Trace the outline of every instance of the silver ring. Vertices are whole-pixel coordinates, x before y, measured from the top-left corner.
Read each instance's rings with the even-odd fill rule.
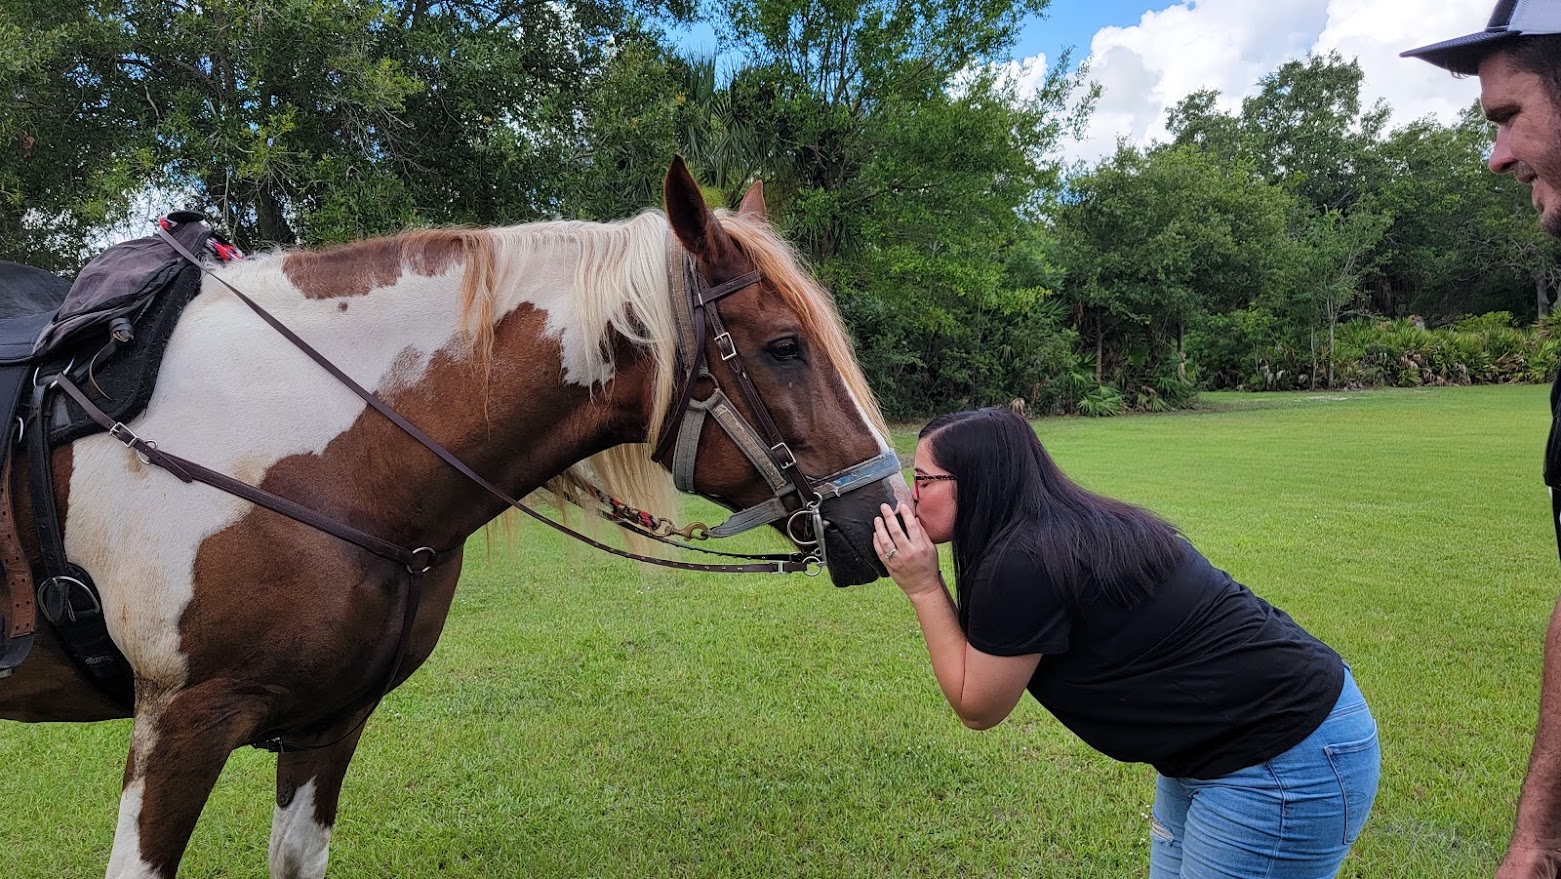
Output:
[[[897,547],[893,547],[884,554],[885,560],[893,558],[899,551]]]

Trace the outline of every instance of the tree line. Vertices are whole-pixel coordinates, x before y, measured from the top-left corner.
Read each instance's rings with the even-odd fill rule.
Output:
[[[1199,387],[1314,388],[1367,384],[1530,379],[1555,361],[1544,319],[1561,282],[1556,246],[1539,233],[1523,186],[1483,170],[1489,132],[1475,107],[1450,126],[1426,119],[1388,131],[1386,106],[1362,107],[1360,66],[1334,54],[1291,62],[1266,75],[1236,112],[1221,109],[1212,91],[1190,94],[1168,113],[1169,143],[1125,146],[1093,166],[1067,167],[1060,146],[1085,123],[1097,93],[1060,57],[1040,85],[1023,90],[1006,68],[1019,28],[1051,0],[936,0],[918,4],[792,0],[567,0],[219,0],[197,4],[167,0],[9,0],[0,10],[0,257],[69,272],[143,200],[172,198],[207,213],[246,249],[336,242],[423,225],[515,223],[557,217],[617,219],[658,202],[660,176],[673,152],[685,154],[714,201],[732,203],[753,179],[764,179],[772,216],[834,292],[888,413],[898,418],[1025,397],[1032,410],[1100,414],[1186,405]],[[723,54],[690,58],[671,34],[697,18],[715,28]],[[1472,348],[1467,364],[1410,369],[1403,363],[1442,361]]]

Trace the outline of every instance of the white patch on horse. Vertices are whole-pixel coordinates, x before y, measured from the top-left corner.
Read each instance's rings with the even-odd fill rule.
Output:
[[[144,781],[138,779],[125,788],[120,800],[120,806],[113,847],[106,873],[106,879],[161,879],[151,865],[142,860],[138,827],[143,798]]]
[[[157,386],[144,413],[130,424],[133,430],[169,451],[252,482],[288,455],[319,454],[360,416],[367,405],[287,341],[217,282],[209,278],[180,321],[170,341]],[[194,565],[202,541],[234,524],[252,509],[251,504],[209,486],[185,484],[157,468],[146,479],[128,480],[127,475],[143,468],[128,448],[103,434],[75,442],[66,538],[69,556],[91,573],[100,588],[112,635],[141,678],[174,689],[184,684],[187,671],[178,624],[192,596]],[[305,299],[284,276],[280,254],[231,265],[221,273],[362,385],[380,394],[417,383],[440,348],[463,344],[458,267],[442,278],[404,272],[396,284],[369,292],[344,313],[334,300]]]
[[[311,779],[297,790],[288,806],[275,808],[269,851],[271,878],[276,879],[321,879],[326,872],[332,828],[318,823],[315,819],[315,781]]]
[[[895,454],[889,439],[873,427],[874,422],[869,416],[865,407],[847,383],[846,392],[857,412],[864,429],[875,437],[878,443],[880,453]],[[897,502],[908,504],[912,503],[912,492],[901,473],[894,483],[893,489]],[[906,462],[901,461],[902,469]]]
[[[885,452],[892,452],[893,448],[888,438],[875,428],[873,419],[869,415],[867,409],[857,395],[851,391],[850,384],[846,384],[845,389],[858,415],[862,429],[874,436],[877,441],[880,453]]]
[[[529,304],[545,314],[547,335],[558,340],[561,348],[563,377],[566,382],[586,387],[604,383],[612,378],[615,368],[610,359],[592,358],[588,353],[592,347],[599,346],[599,339],[587,338],[583,331],[578,298],[573,293],[569,275],[558,268],[537,265],[521,272],[518,277],[525,280],[500,301],[505,314],[522,304]]]

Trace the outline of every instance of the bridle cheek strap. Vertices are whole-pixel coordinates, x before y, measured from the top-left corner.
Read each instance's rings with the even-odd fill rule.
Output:
[[[717,389],[705,400],[689,400],[673,456],[673,472],[675,485],[680,491],[691,493],[695,491],[693,479],[699,441],[707,415],[713,418],[765,480],[772,493],[779,495],[793,491],[794,487],[776,465],[768,447],[742,417],[721,389]]]

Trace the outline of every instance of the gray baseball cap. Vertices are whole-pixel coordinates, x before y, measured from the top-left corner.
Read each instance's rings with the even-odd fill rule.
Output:
[[[1499,0],[1485,30],[1403,52],[1400,57],[1417,57],[1457,74],[1474,75],[1485,56],[1508,41],[1521,36],[1561,34],[1561,0]]]

